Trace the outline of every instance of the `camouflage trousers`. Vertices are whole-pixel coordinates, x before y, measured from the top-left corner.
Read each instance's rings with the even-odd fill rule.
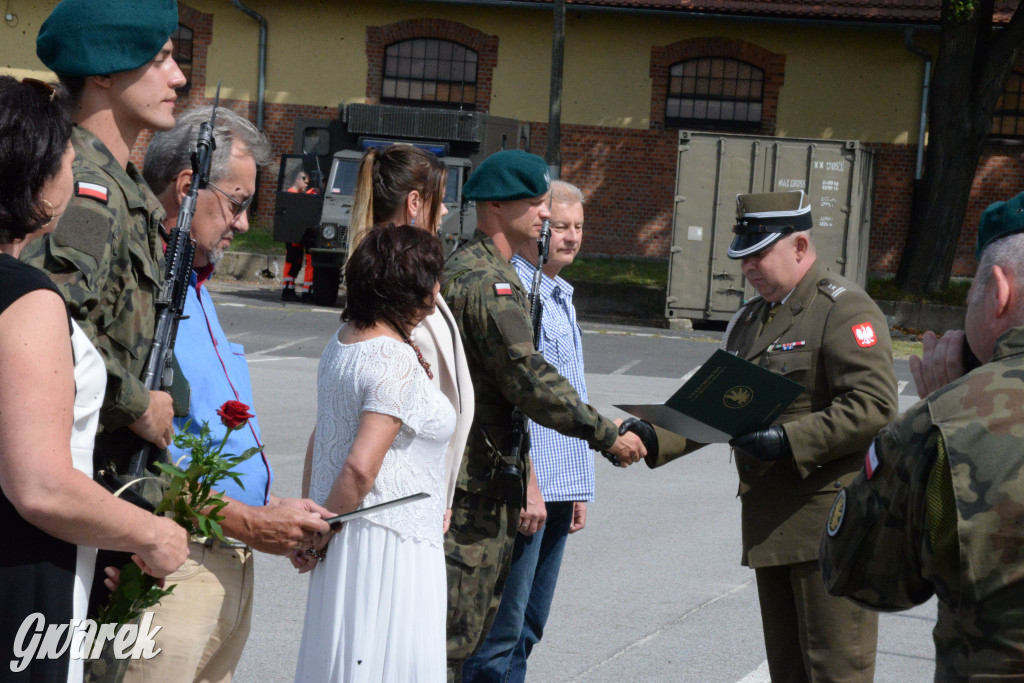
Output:
[[[519,518],[519,507],[509,505],[499,500],[457,489],[455,493],[451,524],[445,539],[445,547],[448,590],[447,647],[448,681],[462,682],[462,663],[476,652],[493,623],[508,574]]]

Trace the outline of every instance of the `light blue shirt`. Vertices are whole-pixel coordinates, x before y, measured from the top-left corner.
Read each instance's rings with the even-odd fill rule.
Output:
[[[189,416],[185,418],[175,418],[175,432],[181,432],[190,421],[189,432],[198,433],[204,421],[209,424],[214,448],[223,440],[226,429],[216,411],[227,401],[236,400],[253,407],[253,397],[249,371],[242,346],[228,341],[219,321],[211,298],[205,286],[198,283],[197,273],[193,271],[184,311],[185,317],[180,321],[176,337],[174,353],[191,389]],[[273,477],[272,468],[261,451],[235,467],[233,471],[239,473],[244,489],[230,479],[221,480],[215,488],[230,497],[251,506],[266,506]],[[223,449],[224,454],[237,455],[254,446],[262,445],[258,420],[254,416],[240,429],[232,431]],[[179,466],[186,468],[190,460],[184,452],[173,445],[168,449],[173,462],[185,456]]]
[[[584,440],[566,436],[531,421],[529,426],[531,442],[530,455],[542,495],[546,502],[593,500],[595,484],[593,452]],[[561,277],[551,278],[543,274],[540,286],[540,295],[543,305],[540,350],[544,356],[573,387],[584,401],[588,400],[585,382],[581,334],[572,300],[573,287]],[[511,261],[527,291],[532,289],[535,266],[516,254]]]

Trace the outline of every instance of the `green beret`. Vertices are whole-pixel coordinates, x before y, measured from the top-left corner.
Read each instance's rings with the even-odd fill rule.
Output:
[[[1024,232],[1024,192],[1007,201],[993,203],[986,208],[981,217],[978,232],[976,258],[980,260],[981,255],[985,248],[993,241],[1014,234]]]
[[[483,161],[465,184],[463,194],[466,199],[476,201],[507,201],[538,197],[548,192],[550,184],[549,169],[544,159],[539,156],[519,150],[507,150],[493,154]]]
[[[103,75],[132,70],[145,64],[158,53],[178,26],[177,0],[62,0],[41,26],[37,39],[37,55],[44,64],[58,75],[78,77],[93,75]]]

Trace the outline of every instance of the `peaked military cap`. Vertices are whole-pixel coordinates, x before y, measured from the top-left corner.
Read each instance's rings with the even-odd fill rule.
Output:
[[[812,222],[810,202],[802,190],[790,192],[781,192],[737,195],[737,222],[733,229],[736,236],[727,251],[730,259],[742,259],[756,254],[768,248],[783,236],[794,232],[812,229]]]
[[[1009,200],[995,203],[988,206],[982,214],[979,226],[976,254],[976,258],[980,259],[982,252],[992,242],[1001,238],[1024,231],[1024,192]]]
[[[550,189],[550,175],[546,162],[539,156],[519,150],[505,150],[487,157],[470,177],[464,187],[463,193],[466,199],[476,201],[508,201],[542,196]]]
[[[62,0],[41,26],[37,39],[37,56],[49,68],[59,75],[78,77],[117,73],[137,68],[145,64],[159,52],[178,25],[177,0]]]

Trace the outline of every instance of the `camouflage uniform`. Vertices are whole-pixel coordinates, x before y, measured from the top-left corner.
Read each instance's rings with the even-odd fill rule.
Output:
[[[155,332],[156,313],[154,304],[162,279],[163,252],[159,228],[166,214],[132,162],[122,168],[99,138],[84,128],[75,125],[72,141],[76,154],[74,165],[75,192],[56,230],[26,247],[21,259],[48,272],[64,296],[71,316],[77,321],[103,356],[108,374],[96,450],[121,467],[142,442],[125,427],[141,417],[149,405],[149,392],[140,380]]]
[[[879,434],[868,457],[869,466],[838,496],[822,542],[822,571],[831,592],[880,609],[905,609],[925,601],[934,593],[938,596],[938,619],[933,634],[936,647],[935,680],[1024,680],[1024,432],[1020,431],[1024,416],[1024,327],[1016,327],[1001,334],[990,362],[929,396]]]
[[[459,327],[475,391],[475,414],[454,497],[452,522],[445,540],[449,589],[448,636],[449,673],[461,671],[461,662],[476,651],[494,618],[508,569],[519,518],[520,501],[508,501],[495,478],[503,467],[511,434],[511,413],[516,405],[537,423],[588,442],[592,448],[604,450],[612,446],[617,438],[617,426],[581,400],[576,391],[534,348],[527,296],[515,271],[486,235],[478,231],[469,243],[449,259],[445,271],[442,293]],[[524,454],[518,465],[525,477],[529,468]]]

